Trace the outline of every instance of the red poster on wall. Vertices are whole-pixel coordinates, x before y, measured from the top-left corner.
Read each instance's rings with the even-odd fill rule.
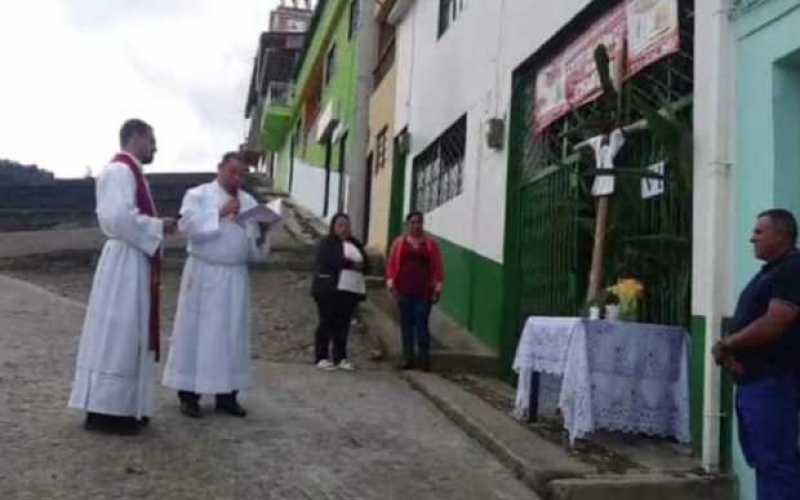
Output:
[[[599,20],[583,35],[570,46],[566,53],[565,61],[566,75],[566,90],[567,100],[571,108],[576,108],[599,97],[602,93],[602,88],[594,57],[595,49],[602,44],[606,46],[611,62],[611,74],[618,87],[622,80],[625,60],[624,55],[626,32],[625,6],[622,4]]]
[[[533,111],[535,132],[539,133],[555,121],[577,108],[599,97],[602,90],[594,58],[594,51],[601,44],[605,45],[611,60],[611,75],[617,89],[621,86],[622,81],[631,78],[644,68],[681,49],[677,0],[626,0],[596,21],[587,31],[539,70],[536,79],[536,97]]]
[[[570,110],[566,97],[566,77],[563,58],[557,57],[538,72],[536,79],[534,113],[535,129],[538,133]]]
[[[644,68],[666,56],[677,52],[680,48],[680,38],[678,8],[677,0],[627,0],[626,5],[627,28],[628,34],[627,69],[626,74],[628,78],[636,74]]]

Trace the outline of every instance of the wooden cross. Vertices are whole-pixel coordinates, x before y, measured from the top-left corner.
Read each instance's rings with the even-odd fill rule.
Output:
[[[615,185],[615,176],[597,175],[592,188],[592,194],[597,197],[596,208],[595,234],[587,295],[587,302],[597,298],[602,287],[605,269],[605,262],[606,238],[608,230],[608,218],[610,198],[614,191]],[[596,164],[598,170],[611,170],[615,167],[614,160],[625,142],[625,135],[646,130],[648,126],[647,120],[641,119],[635,123],[615,129],[608,134],[600,134],[575,145],[574,149],[589,148],[593,150]]]
[[[592,195],[597,197],[595,231],[587,297],[588,302],[598,297],[604,279],[606,239],[608,228],[608,218],[610,197],[614,193],[615,183],[615,176],[596,175],[592,189]],[[597,170],[611,170],[615,167],[614,160],[625,141],[622,129],[618,128],[607,135],[603,134],[590,138],[576,145],[574,149],[585,148],[591,148],[594,153]]]

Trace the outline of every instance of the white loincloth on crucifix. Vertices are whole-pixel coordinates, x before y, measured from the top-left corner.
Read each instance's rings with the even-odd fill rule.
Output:
[[[605,243],[608,221],[608,211],[609,197],[614,193],[615,185],[615,177],[611,175],[596,175],[592,189],[592,195],[598,198],[596,212],[595,235],[588,289],[587,294],[587,300],[593,300],[598,294],[602,285],[604,275]],[[597,171],[614,169],[614,159],[626,141],[622,129],[616,128],[609,136],[598,135],[576,145],[575,148],[588,147],[594,151]]]
[[[591,138],[577,145],[576,148],[583,146],[590,147],[593,151],[595,156],[596,168],[599,170],[611,170],[615,167],[614,162],[616,156],[625,143],[625,139],[622,130],[618,128],[612,132],[609,136],[599,135]],[[615,189],[615,177],[610,175],[596,175],[592,189],[592,195],[596,197],[612,195]],[[604,144],[606,137],[608,137],[608,142]]]

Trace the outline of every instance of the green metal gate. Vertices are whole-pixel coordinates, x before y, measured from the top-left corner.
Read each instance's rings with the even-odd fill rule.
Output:
[[[548,54],[537,55],[515,72],[511,122],[506,261],[509,271],[509,311],[516,319],[509,324],[518,334],[525,319],[532,315],[578,315],[584,305],[592,249],[595,205],[590,191],[596,168],[590,158],[575,152],[574,146],[584,138],[575,133],[582,125],[606,111],[599,102],[589,104],[555,122],[540,134],[533,133],[533,108],[537,68],[548,59]],[[691,186],[691,167],[674,161],[653,132],[648,130],[626,137],[626,144],[617,159],[616,190],[611,202],[605,285],[611,284],[619,275],[632,272],[646,284],[643,321],[688,326],[690,319],[692,191]],[[691,137],[693,74],[693,1],[681,0],[680,5],[681,31],[681,51],[650,66],[625,84],[621,93],[622,124],[630,124],[642,119],[641,109],[634,105],[635,99],[643,99],[653,108],[666,111],[684,125],[687,137]],[[641,196],[641,183],[649,165],[667,160],[663,195],[644,201]]]
[[[520,215],[521,219],[520,238],[522,250],[519,255],[522,308],[528,315],[567,315],[574,314],[583,281],[579,246],[583,243],[578,233],[574,211],[566,201],[576,199],[575,177],[569,168],[551,168],[520,188]]]

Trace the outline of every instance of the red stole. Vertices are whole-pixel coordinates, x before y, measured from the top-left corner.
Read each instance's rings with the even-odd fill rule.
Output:
[[[150,303],[148,348],[155,353],[155,360],[160,361],[160,316],[159,312],[160,302],[160,281],[161,259],[161,249],[159,248],[150,259]],[[141,214],[153,217],[157,215],[155,206],[148,185],[138,164],[127,153],[118,153],[111,161],[126,164],[135,178],[136,186],[136,206]]]

